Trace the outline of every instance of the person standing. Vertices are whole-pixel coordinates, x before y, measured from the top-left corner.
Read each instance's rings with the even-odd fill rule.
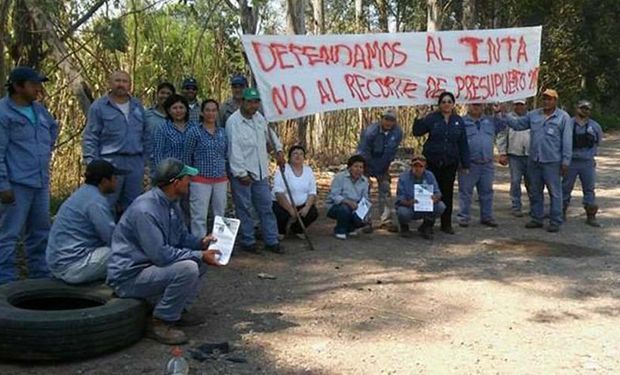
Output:
[[[138,197],[121,218],[114,231],[111,244],[112,253],[108,263],[107,282],[120,298],[143,298],[153,303],[154,307],[151,318],[147,325],[146,336],[165,344],[175,345],[187,343],[187,335],[177,327],[198,325],[204,322],[204,316],[189,309],[197,297],[200,290],[202,278],[206,271],[206,265],[219,266],[218,260],[219,250],[207,250],[213,240],[211,236],[199,237],[191,235],[182,221],[177,202],[188,193],[190,178],[199,172],[195,169],[183,164],[180,160],[169,158],[163,160],[156,168],[154,179],[155,187]]]
[[[94,102],[89,108],[86,127],[83,134],[82,145],[83,160],[86,165],[94,160],[103,159],[122,169],[130,171],[126,176],[118,176],[116,192],[108,196],[109,202],[119,216],[142,191],[143,184],[145,163],[151,153],[151,138],[144,117],[144,108],[138,99],[130,95],[131,81],[129,74],[123,71],[116,71],[111,74],[109,81],[110,92]]]
[[[248,82],[245,76],[240,74],[238,74],[231,77],[230,82],[232,96],[223,103],[220,109],[219,116],[219,126],[225,127],[227,119],[235,112],[239,109],[243,101],[243,92],[248,86]]]
[[[165,124],[167,117],[164,105],[166,99],[175,93],[175,88],[170,82],[162,82],[157,86],[156,99],[156,104],[145,111],[145,121],[150,135],[152,135],[157,128]]]
[[[222,127],[217,126],[218,108],[218,102],[212,99],[207,99],[202,104],[202,126],[194,126],[189,130],[185,141],[184,152],[184,159],[189,164],[194,166],[199,170],[199,174],[191,178],[189,199],[191,222],[191,234],[198,236],[204,236],[208,232],[207,219],[210,205],[214,216],[224,216],[227,203],[227,195],[228,179],[226,169],[226,157],[228,146],[225,131]]]
[[[282,150],[282,146],[277,136],[268,126],[267,122],[259,110],[261,103],[258,91],[254,88],[246,88],[243,92],[243,101],[241,107],[229,117],[226,123],[226,133],[228,141],[228,157],[230,168],[232,195],[237,216],[240,220],[240,242],[242,249],[252,252],[257,252],[254,225],[254,221],[251,215],[251,207],[254,207],[259,218],[266,249],[277,253],[283,253],[283,248],[279,245],[277,223],[273,210],[269,181],[269,158],[267,146],[275,150],[278,165],[283,166],[285,162]]]
[[[424,110],[419,112],[417,116],[424,116],[416,118],[413,129],[413,136],[429,135],[423,147],[423,153],[427,160],[427,169],[433,173],[437,180],[442,196],[442,200],[447,207],[441,216],[441,231],[450,234],[455,234],[452,225],[452,218],[454,183],[456,176],[457,170],[461,169],[461,173],[468,173],[470,165],[469,147],[465,130],[464,120],[454,112],[455,98],[451,92],[442,92],[438,99],[439,110],[425,116]]]
[[[558,232],[562,223],[562,196],[561,175],[567,175],[572,155],[573,130],[569,115],[557,106],[559,97],[557,91],[552,89],[546,89],[542,95],[543,107],[529,112],[525,116],[504,115],[508,125],[515,130],[531,129],[528,165],[531,197],[531,221],[526,224],[526,228],[542,228],[544,216],[544,187],[546,186],[550,196],[550,207],[548,232]]]
[[[163,159],[171,157],[187,162],[185,159],[184,148],[187,135],[190,128],[195,126],[189,119],[189,107],[186,99],[182,95],[173,94],[165,101],[164,106],[167,116],[166,124],[156,129],[154,134],[153,155],[152,165],[157,166]]]
[[[188,77],[183,81],[182,86],[182,94],[185,98],[187,100],[189,116],[189,121],[196,124],[200,123],[201,108],[197,96],[199,89],[198,83],[196,79],[192,77]]]
[[[126,175],[128,171],[119,170],[110,163],[104,160],[96,160],[88,164],[85,175],[85,183],[62,204],[56,216],[50,232],[46,253],[47,262],[52,273],[55,277],[72,284],[85,283],[105,279],[107,268],[107,263],[111,253],[110,245],[115,224],[113,212],[106,198],[107,194],[113,193],[116,188],[116,175]]]
[[[510,186],[511,208],[512,215],[516,217],[523,217],[521,195],[521,182],[523,181],[529,197],[529,184],[527,170],[530,140],[530,130],[516,131],[508,127],[497,136],[497,147],[500,155],[499,164],[504,165],[509,164],[510,176]],[[513,101],[513,116],[524,116],[527,112],[526,100],[521,99]]]
[[[24,244],[29,278],[46,278],[49,274],[45,258],[45,252],[50,225],[49,212],[49,171],[51,155],[58,133],[58,126],[56,121],[43,105],[37,101],[42,93],[42,83],[49,79],[29,67],[21,66],[11,70],[7,84],[9,94],[0,100],[0,284],[17,280],[16,255],[16,245],[22,233],[25,235]]]
[[[586,223],[591,226],[596,227],[601,227],[596,218],[598,208],[595,197],[596,169],[596,163],[595,159],[600,143],[603,138],[603,132],[601,127],[597,122],[590,118],[592,107],[592,103],[586,100],[582,100],[577,103],[575,115],[571,120],[573,131],[573,148],[572,157],[567,174],[563,178],[562,185],[563,207],[563,218],[566,219],[566,213],[570,203],[572,191],[578,176],[581,183],[583,195],[582,203],[587,215]]]
[[[424,239],[433,239],[433,229],[436,218],[440,216],[446,208],[445,204],[441,201],[441,193],[437,181],[432,173],[426,169],[426,158],[422,155],[413,155],[411,163],[411,169],[402,173],[399,178],[398,182],[396,204],[397,215],[399,223],[401,236],[407,238],[412,236],[409,227],[409,221],[422,219],[422,223],[417,229]],[[419,202],[416,200],[415,187],[416,183],[432,187],[432,191],[433,210],[429,212],[424,212],[416,211],[415,204]]]
[[[395,158],[397,150],[402,140],[403,133],[401,128],[397,123],[397,112],[393,109],[389,109],[384,112],[380,121],[372,124],[361,133],[358,149],[358,153],[363,156],[367,164],[367,168],[366,172],[367,176],[375,178],[378,186],[378,195],[379,201],[377,206],[380,212],[380,220],[381,224],[386,223],[390,218],[393,205],[390,201],[391,195],[391,177],[389,171],[390,166]]]
[[[460,227],[468,227],[471,216],[470,212],[474,187],[477,191],[480,204],[480,224],[494,228],[498,226],[493,214],[494,152],[495,139],[497,134],[505,128],[499,119],[483,116],[483,107],[481,103],[474,103],[469,105],[467,115],[463,117],[468,144],[470,159],[470,169],[468,173],[459,173],[458,177],[459,183],[459,212],[457,216]]]

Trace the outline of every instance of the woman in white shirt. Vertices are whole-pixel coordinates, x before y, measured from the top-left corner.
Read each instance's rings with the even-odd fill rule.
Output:
[[[285,176],[289,186],[293,201],[300,215],[305,226],[307,227],[318,218],[318,212],[315,204],[317,195],[316,182],[312,169],[308,166],[304,165],[305,155],[305,149],[299,145],[295,145],[290,148],[288,155],[288,162],[285,166]],[[282,238],[287,234],[287,230],[303,239],[303,232],[301,227],[296,219],[295,212],[292,205],[280,170],[277,170],[274,180],[273,193],[273,210],[277,220],[279,233]]]

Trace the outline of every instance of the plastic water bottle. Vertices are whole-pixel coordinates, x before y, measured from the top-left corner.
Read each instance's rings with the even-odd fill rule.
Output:
[[[189,365],[187,361],[183,356],[183,351],[180,347],[176,346],[171,351],[173,357],[167,363],[165,371],[165,375],[189,375]]]

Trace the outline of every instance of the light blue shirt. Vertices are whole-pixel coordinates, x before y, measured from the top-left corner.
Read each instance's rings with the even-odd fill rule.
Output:
[[[354,182],[351,177],[349,170],[345,170],[337,174],[332,181],[330,191],[326,200],[326,207],[328,210],[334,205],[339,204],[346,199],[352,200],[358,202],[363,198],[369,199],[368,194],[369,185],[368,180],[365,176],[362,176]]]
[[[137,198],[125,212],[114,230],[112,241],[112,253],[108,266],[108,274],[107,281],[110,286],[117,286],[126,281],[137,277],[142,270],[153,265],[163,267],[184,260],[194,260],[198,263],[202,261],[201,239],[190,234],[183,221],[178,202],[170,200],[161,189],[155,187]]]
[[[522,130],[531,129],[530,142],[529,159],[536,162],[545,163],[561,162],[564,165],[568,166],[572,157],[572,144],[573,130],[569,115],[564,111],[558,108],[549,116],[545,116],[542,108],[530,111],[523,116],[517,116],[509,115],[504,117],[510,127],[515,130]]]
[[[85,184],[73,193],[61,206],[55,219],[50,232],[46,253],[47,262],[51,271],[56,274],[62,273],[69,267],[82,259],[97,248],[110,245],[115,224],[112,210],[106,197],[102,194],[97,186]]]
[[[111,160],[115,155],[126,156],[139,156],[144,155],[146,159],[151,153],[150,135],[144,117],[144,109],[138,99],[131,97],[129,113],[126,117],[118,106],[106,95],[95,101],[90,107],[87,118],[87,124],[83,135],[82,146],[84,162],[88,163],[97,159]]]
[[[428,170],[425,170],[420,178],[416,177],[411,170],[409,170],[402,173],[399,177],[397,188],[396,199],[395,205],[399,206],[401,201],[415,199],[415,190],[414,185],[418,184],[433,185],[433,194],[441,197],[440,189],[437,181],[433,173]]]
[[[10,190],[12,182],[34,188],[42,188],[49,185],[49,166],[52,150],[58,134],[58,125],[47,109],[37,102],[32,102],[32,108],[35,114],[35,123],[22,113],[17,105],[10,97],[6,96],[0,100],[0,191]]]
[[[32,124],[36,124],[36,115],[35,113],[32,105],[28,105],[30,106],[17,106],[17,108],[23,115],[27,117]]]
[[[402,140],[403,134],[401,127],[397,124],[391,129],[386,131],[382,128],[380,123],[376,122],[371,125],[361,133],[358,151],[366,160],[369,175],[374,176],[381,176],[389,172],[389,168],[391,163],[395,158],[397,150]]]
[[[594,146],[591,148],[573,148],[572,159],[588,160],[593,159],[597,154],[600,143],[603,138],[603,132],[601,126],[595,121],[589,118],[586,125],[582,126],[577,123],[574,117],[571,120],[571,125],[576,135],[577,134],[583,134],[587,132],[595,137],[596,139]]]
[[[493,161],[495,138],[498,133],[506,127],[499,119],[486,116],[482,116],[476,120],[469,115],[465,115],[463,118],[469,149],[469,153],[471,162],[479,164]]]

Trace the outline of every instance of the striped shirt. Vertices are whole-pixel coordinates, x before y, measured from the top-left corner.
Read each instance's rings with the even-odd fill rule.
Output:
[[[155,130],[153,138],[154,140],[153,154],[152,158],[153,166],[156,166],[165,158],[173,157],[186,163],[184,156],[184,149],[185,139],[190,129],[196,126],[191,122],[187,123],[184,131],[178,130],[170,120],[167,120],[165,124]]]
[[[185,141],[184,154],[184,161],[199,170],[199,176],[209,179],[218,179],[226,177],[226,156],[228,147],[226,134],[224,128],[216,127],[214,135],[210,133],[202,126],[195,126],[188,130]]]

